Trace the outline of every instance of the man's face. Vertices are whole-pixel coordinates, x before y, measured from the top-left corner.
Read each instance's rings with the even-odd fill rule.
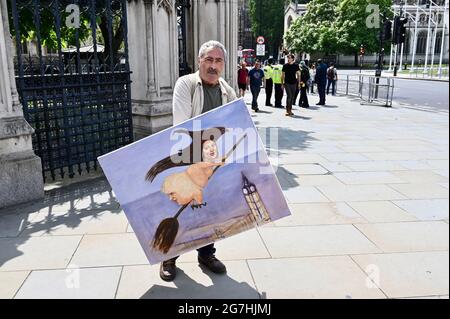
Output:
[[[217,48],[213,48],[206,52],[203,57],[199,58],[199,66],[200,76],[203,82],[209,85],[217,85],[220,77],[223,71],[225,64],[225,59],[224,54],[222,50]]]
[[[261,65],[259,62],[256,62],[255,64],[255,68],[258,69],[260,69]]]
[[[294,60],[292,57],[288,57],[288,63],[291,64],[295,61]]]

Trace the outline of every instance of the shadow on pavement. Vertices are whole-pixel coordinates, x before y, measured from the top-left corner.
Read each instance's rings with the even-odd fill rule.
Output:
[[[76,183],[63,187],[46,191],[43,199],[30,203],[4,208],[0,210],[0,267],[10,260],[24,253],[20,250],[20,246],[27,242],[33,236],[39,236],[50,234],[61,226],[71,229],[77,228],[81,223],[83,218],[98,219],[103,213],[108,212],[116,214],[120,213],[120,207],[113,195],[110,186],[105,177],[100,177],[86,181]]]
[[[280,183],[281,187],[283,191],[300,186],[300,185],[295,178],[297,176],[288,170],[281,166],[279,166],[276,171],[276,175]]]
[[[140,299],[262,299],[261,295],[252,287],[246,282],[239,282],[226,275],[219,275],[213,274],[204,269],[203,267],[199,266],[204,273],[209,276],[212,282],[212,286],[205,286],[197,282],[188,276],[183,270],[179,269],[177,271],[177,276],[173,283],[177,287],[175,288],[165,286],[155,285],[148,290]]]
[[[313,141],[317,141],[317,139],[311,136],[314,132],[305,131],[292,129],[291,128],[281,127],[273,126],[275,127],[265,127],[259,126],[258,130],[261,134],[261,130],[266,130],[265,134],[261,135],[264,144],[269,152],[271,156],[280,156],[297,151],[301,151],[307,149]],[[272,135],[276,133],[276,136]]]

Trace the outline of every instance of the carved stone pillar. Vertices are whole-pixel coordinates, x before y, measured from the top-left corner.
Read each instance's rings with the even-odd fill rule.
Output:
[[[173,121],[172,112],[172,101],[173,89],[179,73],[178,50],[177,17],[175,5],[175,0],[129,0],[127,9],[128,21],[128,35],[130,68],[132,72],[131,78],[132,82],[131,90],[134,130],[135,139],[140,139],[171,126]]]
[[[19,102],[18,93],[16,88],[14,70],[13,64],[12,45],[8,23],[8,14],[6,0],[0,0],[0,208],[37,199],[44,196],[44,189],[41,162],[40,158],[35,155],[32,148],[32,139],[33,129],[26,121],[23,116],[22,107]]]
[[[211,40],[216,40],[224,44],[228,52],[228,59],[223,76],[228,83],[237,90],[237,72],[238,58],[237,54],[238,46],[238,5],[237,1],[220,0],[191,0],[191,8],[188,13],[187,23],[188,35],[188,60],[190,65],[194,70],[198,70],[197,59],[200,46],[205,42]]]

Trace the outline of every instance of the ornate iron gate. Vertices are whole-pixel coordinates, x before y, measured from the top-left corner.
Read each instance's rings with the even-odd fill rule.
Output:
[[[128,144],[132,141],[132,119],[130,89],[130,72],[128,58],[127,27],[126,0],[9,0],[10,20],[11,30],[16,47],[15,66],[17,85],[26,120],[36,129],[33,138],[33,147],[36,153],[42,160],[44,179],[50,177],[55,179],[56,175],[73,177],[77,173],[97,168],[97,157]]]
[[[177,16],[178,37],[179,57],[179,75],[182,76],[191,73],[192,71],[189,66],[187,60],[187,36],[186,27],[187,29],[186,20],[186,11],[191,8],[190,0],[176,0]]]

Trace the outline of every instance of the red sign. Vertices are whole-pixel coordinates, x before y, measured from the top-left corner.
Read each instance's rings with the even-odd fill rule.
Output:
[[[258,44],[264,44],[265,42],[265,38],[263,36],[259,36],[256,41]]]

